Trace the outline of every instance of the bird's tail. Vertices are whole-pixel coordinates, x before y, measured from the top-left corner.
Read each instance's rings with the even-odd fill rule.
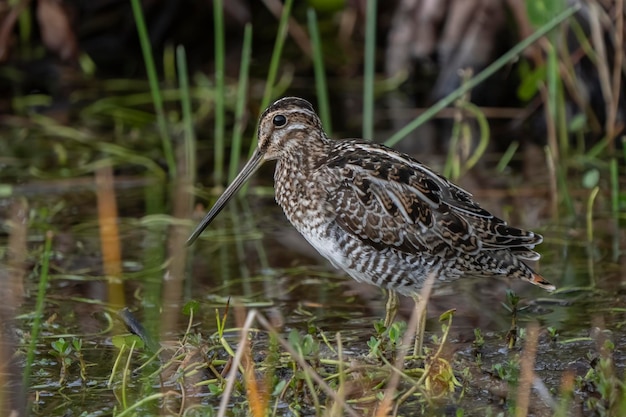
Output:
[[[552,284],[546,280],[540,275],[536,273],[532,272],[532,278],[528,280],[531,283],[548,291],[553,291],[557,288]]]

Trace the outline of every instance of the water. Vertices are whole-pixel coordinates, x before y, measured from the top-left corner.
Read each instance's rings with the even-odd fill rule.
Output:
[[[265,188],[254,188],[247,198],[233,201],[195,246],[188,250],[186,260],[174,274],[167,257],[179,226],[185,236],[194,221],[180,223],[166,216],[168,203],[157,213],[145,215],[145,198],[155,181],[132,177],[116,179],[125,301],[149,333],[170,348],[156,358],[147,348],[135,347],[128,363],[129,344],[122,351],[116,336],[127,333],[112,307],[105,302],[111,290],[104,276],[93,182],[86,180],[63,180],[23,185],[15,192],[28,198],[30,209],[25,303],[18,310],[25,313],[33,311],[45,229],[55,231],[50,284],[46,291],[43,328],[38,341],[31,382],[26,392],[33,415],[110,415],[132,407],[151,395],[161,396],[138,406],[139,415],[158,413],[161,406],[180,411],[194,405],[206,416],[219,406],[231,357],[225,346],[235,350],[239,344],[239,328],[252,308],[267,317],[282,337],[305,349],[308,362],[336,388],[339,356],[349,368],[346,397],[361,412],[371,412],[390,375],[383,360],[371,354],[370,338],[377,335],[373,323],[384,316],[384,299],[379,289],[357,283],[333,269],[291,228]],[[580,379],[574,385],[574,399],[565,406],[576,415],[585,415],[602,382],[623,378],[626,315],[623,265],[612,261],[616,241],[623,248],[625,230],[606,227],[611,221],[598,212],[592,240],[588,243],[583,220],[569,218],[561,222],[548,219],[535,209],[543,194],[521,196],[483,187],[474,197],[520,226],[540,225],[532,228],[544,235],[540,272],[560,289],[552,295],[526,283],[497,280],[463,280],[437,289],[429,303],[426,346],[436,351],[443,331],[438,316],[451,308],[456,310],[443,354],[461,385],[437,399],[423,395],[410,398],[399,409],[408,415],[423,409],[451,415],[462,410],[466,415],[507,413],[517,401],[520,363],[524,355],[524,336],[509,350],[506,336],[512,325],[512,313],[505,308],[509,287],[520,297],[517,316],[518,331],[524,332],[531,322],[541,326],[534,368],[538,384],[532,392],[530,415],[544,415],[559,403],[569,374]],[[292,357],[269,336],[266,329],[256,323],[257,332],[251,333],[251,358],[260,386],[265,386],[277,415],[317,415],[314,394]],[[19,352],[26,352],[32,316],[22,315],[13,323]],[[251,393],[240,385],[233,394],[230,415],[246,414]],[[71,347],[64,358],[53,352],[53,342],[82,340],[81,349]],[[413,307],[412,300],[403,300],[399,320],[408,320]],[[190,299],[198,303],[191,322],[182,305]],[[319,403],[332,406],[328,396],[315,387]],[[602,358],[612,358],[611,372],[598,368]],[[220,339],[219,320],[226,312],[224,338]],[[1,205],[5,218],[10,217],[9,197]],[[408,369],[422,370],[422,363],[409,362]],[[161,294],[164,280],[170,283],[169,294]],[[399,391],[406,391],[412,384],[404,382]],[[9,242],[4,234],[1,243],[5,249]],[[476,328],[484,340],[477,344]],[[159,379],[159,368],[169,369]],[[180,293],[180,299],[165,297]],[[160,304],[166,299],[170,309]]]

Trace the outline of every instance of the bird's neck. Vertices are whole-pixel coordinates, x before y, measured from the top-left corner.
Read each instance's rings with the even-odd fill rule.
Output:
[[[307,148],[291,149],[278,160],[275,173],[275,190],[276,200],[292,223],[294,223],[296,214],[293,210],[312,210],[322,199],[315,194],[324,189],[315,185],[319,180],[318,169],[326,162],[333,143],[327,138],[319,140],[307,140]],[[299,202],[295,206],[294,202]]]
[[[280,165],[287,166],[306,175],[311,172],[316,170],[327,158],[332,147],[332,140],[324,136],[314,139],[310,139],[299,143],[287,152],[279,162]]]

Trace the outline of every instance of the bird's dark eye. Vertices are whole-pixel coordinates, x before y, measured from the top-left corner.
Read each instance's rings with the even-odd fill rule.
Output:
[[[287,123],[287,119],[284,115],[280,114],[273,117],[273,124],[277,127],[281,127],[285,125]]]

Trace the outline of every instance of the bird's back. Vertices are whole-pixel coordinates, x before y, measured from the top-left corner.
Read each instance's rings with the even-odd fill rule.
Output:
[[[277,172],[277,199],[296,228],[326,257],[356,279],[383,286],[393,287],[401,280],[416,291],[428,273],[436,273],[441,280],[452,280],[464,275],[483,276],[499,275],[521,278],[547,289],[555,288],[524,264],[521,260],[536,260],[540,256],[532,249],[543,240],[538,234],[509,226],[503,221],[479,206],[468,192],[455,185],[414,159],[387,147],[358,140],[332,141],[327,155],[320,155],[316,169],[298,174],[307,178],[300,184],[311,192],[302,205],[295,195],[285,198],[285,188],[279,188],[279,180],[284,182],[298,173]],[[388,273],[392,274],[381,281],[376,277]],[[353,258],[358,256],[368,258],[358,262]],[[276,170],[289,171],[284,165]]]

